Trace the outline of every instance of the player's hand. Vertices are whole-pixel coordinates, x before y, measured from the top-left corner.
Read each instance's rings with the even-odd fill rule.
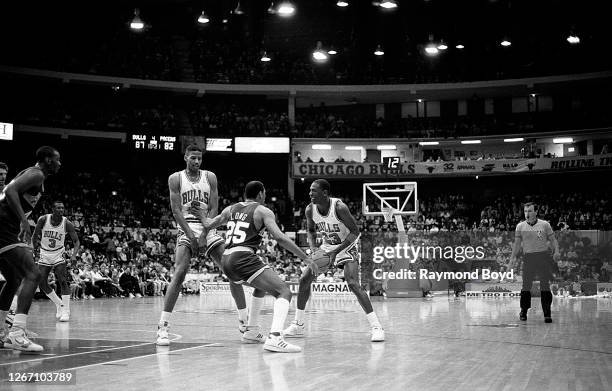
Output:
[[[202,218],[202,223],[204,227],[205,231],[209,231],[212,224],[213,219],[206,217],[203,220]]]
[[[516,268],[517,264],[517,257],[515,256],[511,256],[510,259],[509,264],[509,268],[512,269]]]
[[[557,252],[556,251],[553,255],[553,258],[555,262],[558,262],[561,258],[560,254]]]
[[[31,232],[30,226],[27,220],[22,220],[20,224],[20,232],[18,236],[18,239],[27,244],[31,242],[32,233]]]
[[[189,210],[189,212],[199,219],[202,219],[206,217],[208,213],[208,205],[204,203],[197,201],[192,201]]]

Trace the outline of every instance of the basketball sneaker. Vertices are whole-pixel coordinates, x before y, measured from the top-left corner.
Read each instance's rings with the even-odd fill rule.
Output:
[[[167,322],[163,324],[159,324],[158,327],[156,345],[161,346],[169,346],[170,343],[168,334],[168,330],[169,328]]]
[[[305,327],[304,323],[300,324],[295,320],[290,324],[290,326],[285,329],[282,333],[284,337],[293,338],[300,338],[305,336]]]
[[[260,327],[258,326],[248,326],[247,325],[246,330],[242,335],[241,340],[244,343],[263,343],[266,341],[266,337],[260,333]]]
[[[380,326],[373,326],[371,330],[371,341],[374,342],[381,342],[385,340],[385,336],[384,329]]]
[[[264,344],[263,349],[269,351],[273,352],[288,353],[294,353],[301,352],[302,349],[298,346],[288,343],[283,339],[282,335],[269,335]]]
[[[64,309],[63,308],[60,316],[59,319],[60,322],[68,322],[70,317],[70,313],[68,310]]]
[[[5,339],[7,338],[9,333],[9,328],[7,324],[0,326],[0,348],[3,348]]]
[[[549,315],[548,317],[545,317],[545,323],[552,323],[552,319]]]
[[[43,347],[31,341],[26,334],[25,330],[23,328],[14,326],[10,331],[4,342],[4,347],[22,351],[31,352],[38,352],[43,351]]]
[[[525,310],[521,310],[519,317],[521,321],[527,321],[527,311]]]

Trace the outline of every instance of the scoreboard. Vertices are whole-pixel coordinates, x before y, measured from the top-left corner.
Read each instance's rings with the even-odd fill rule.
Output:
[[[130,141],[134,149],[138,150],[161,151],[171,151],[169,152],[177,151],[177,136],[172,136],[137,134],[132,134]]]

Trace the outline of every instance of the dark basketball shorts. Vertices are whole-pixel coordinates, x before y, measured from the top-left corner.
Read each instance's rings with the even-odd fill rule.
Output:
[[[553,279],[554,261],[550,253],[548,251],[542,252],[528,253],[524,254],[523,265],[523,280],[534,280],[536,276],[542,281],[550,281]]]
[[[224,273],[231,281],[241,284],[245,282],[249,284],[266,269],[270,267],[263,263],[260,257],[255,254],[252,249],[245,247],[235,247],[230,249],[225,250],[221,262],[221,266]]]
[[[19,221],[13,216],[8,214],[6,210],[0,207],[0,257],[4,253],[16,247],[30,247],[26,244],[21,242],[18,238],[20,227]]]

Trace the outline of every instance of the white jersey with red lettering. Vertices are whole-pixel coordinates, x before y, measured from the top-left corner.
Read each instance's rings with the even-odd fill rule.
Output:
[[[41,231],[40,254],[40,258],[38,262],[40,265],[53,266],[65,262],[64,256],[65,248],[64,244],[67,231],[66,228],[66,217],[62,217],[60,224],[56,226],[52,224],[52,214],[45,215],[45,223]]]
[[[349,235],[350,231],[347,227],[338,217],[336,213],[337,206],[342,200],[330,197],[330,207],[326,215],[322,215],[319,211],[317,205],[311,203],[312,213],[312,217],[316,227],[317,231],[321,233],[322,237],[322,243],[320,248],[326,252],[334,251]],[[353,243],[336,255],[336,264],[342,264],[348,261],[357,260],[357,251],[358,237]]]

